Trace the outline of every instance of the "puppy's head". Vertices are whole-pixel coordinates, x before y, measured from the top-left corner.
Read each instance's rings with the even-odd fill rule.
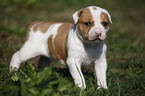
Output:
[[[85,42],[91,44],[98,44],[98,43],[106,38],[106,32],[108,31],[109,27],[109,22],[112,23],[110,13],[109,15],[108,11],[99,7],[93,6],[92,6],[82,9],[79,10],[73,14],[73,18],[76,25],[77,24],[76,30],[77,30],[79,38]]]

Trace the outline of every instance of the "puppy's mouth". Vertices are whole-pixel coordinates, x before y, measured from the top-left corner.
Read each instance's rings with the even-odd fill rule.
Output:
[[[94,42],[97,41],[102,41],[102,39],[98,37],[92,40],[89,40]]]
[[[91,44],[95,45],[102,41],[104,40],[100,38],[102,37],[94,37],[96,38],[92,37],[94,38],[85,37],[80,34],[79,33],[79,38],[83,41],[89,44]]]
[[[103,41],[103,39],[101,35],[96,37],[94,36],[87,37],[87,39],[93,42],[96,42]]]

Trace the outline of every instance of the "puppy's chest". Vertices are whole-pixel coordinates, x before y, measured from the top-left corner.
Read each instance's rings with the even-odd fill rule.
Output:
[[[103,51],[103,46],[97,45],[92,45],[84,44],[84,49],[86,54],[88,58],[96,59],[100,57]]]
[[[100,57],[100,56],[96,50],[92,49],[93,50],[89,49],[84,49],[84,51],[79,51],[81,52],[77,54],[79,55],[75,57],[81,58],[80,59],[80,61],[82,65],[88,65],[93,63],[96,59]]]
[[[76,49],[76,52],[70,52],[73,53],[77,53],[73,56],[79,58],[82,64],[83,65],[87,65],[91,64],[97,59],[101,57],[103,53],[103,46],[101,45],[87,45],[89,44],[83,45],[83,43],[81,47],[76,47],[79,49]]]
[[[100,58],[103,52],[103,48],[99,46],[90,45],[92,46],[88,45],[84,47],[84,51],[86,52],[84,52],[86,55],[85,54],[82,62],[83,65],[87,65],[91,64],[98,58]]]

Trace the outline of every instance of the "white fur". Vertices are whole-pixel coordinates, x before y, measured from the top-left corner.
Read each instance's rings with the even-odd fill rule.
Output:
[[[67,63],[69,67],[70,71],[71,74],[75,81],[75,84],[78,84],[79,87],[87,88],[86,87],[85,82],[84,85],[82,84],[86,81],[85,80],[81,71],[81,65],[88,65],[94,62],[95,64],[95,70],[97,78],[98,84],[98,85],[102,87],[107,88],[106,80],[106,76],[107,62],[103,62],[106,61],[106,52],[107,48],[105,42],[105,41],[100,42],[98,45],[94,45],[82,44],[82,42],[78,37],[76,33],[78,32],[73,32],[73,30],[72,29],[69,33],[68,40],[68,56]],[[81,76],[79,75],[77,70],[76,65],[79,67],[79,71],[81,72]],[[101,68],[104,70],[99,70],[96,68]],[[83,78],[83,82],[82,81],[81,78],[81,77]]]
[[[101,25],[101,19],[100,14],[102,11],[107,13],[110,16],[108,12],[106,10],[96,6],[97,10],[93,10],[94,5],[90,7],[86,7],[89,8],[92,14],[94,22],[95,22],[95,26],[90,30],[89,35],[93,37],[94,33],[94,32],[98,31],[97,32],[101,31],[103,35],[99,38],[101,38],[104,40],[102,41],[96,44],[89,44],[85,42],[82,41],[78,36],[78,32],[75,24],[71,29],[68,34],[68,55],[67,60],[66,62],[69,68],[71,74],[74,80],[75,84],[82,88],[86,88],[85,80],[81,70],[81,65],[88,65],[94,63],[95,65],[95,71],[97,79],[97,82],[100,87],[107,88],[106,79],[107,62],[106,57],[106,52],[107,48],[104,39],[105,39],[107,30],[110,28],[106,29]],[[36,24],[30,28],[31,30],[29,34],[29,40],[26,42],[25,43],[21,49],[14,54],[10,63],[10,71],[11,71],[15,68],[13,67],[19,68],[20,64],[25,61],[38,55],[44,55],[48,57],[50,57],[48,46],[49,46],[47,42],[48,39],[52,34],[54,39],[57,33],[57,29],[63,24],[61,23],[57,23],[59,24],[54,24],[50,26],[46,33],[41,33],[39,29],[37,32],[34,32],[32,28],[38,24]],[[78,11],[73,14],[73,18],[76,24],[79,18],[77,16]],[[111,19],[111,17],[109,17],[110,22],[112,22]],[[54,44],[53,47],[55,47]]]
[[[25,61],[38,55],[43,55],[49,57],[50,54],[48,48],[49,45],[47,43],[48,37],[52,35],[53,35],[53,40],[55,35],[56,37],[57,31],[57,29],[63,24],[61,23],[57,23],[59,24],[54,24],[50,26],[50,27],[47,31],[46,33],[39,32],[41,31],[39,30],[36,32],[34,32],[32,28],[38,24],[33,25],[31,29],[30,27],[29,38],[30,39],[26,42],[24,44],[21,49],[14,54],[10,63],[10,71],[11,71],[15,68],[13,67],[18,68],[19,68],[19,66],[22,62],[26,62]]]

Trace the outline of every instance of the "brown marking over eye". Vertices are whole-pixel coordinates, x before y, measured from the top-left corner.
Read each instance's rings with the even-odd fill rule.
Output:
[[[94,25],[94,21],[91,13],[89,9],[88,8],[80,10],[82,12],[79,12],[78,17],[79,15],[79,19],[77,27],[78,28],[78,32],[86,38],[88,35],[88,33],[90,30]],[[90,26],[86,26],[86,23],[92,23],[90,24],[88,25]]]
[[[101,13],[101,22],[102,24],[105,28],[106,30],[109,26],[109,21],[108,23],[109,18],[108,20],[108,15],[106,13],[102,12]],[[107,23],[105,25],[102,23]]]
[[[73,25],[69,23],[65,23],[63,24],[59,27],[57,31],[57,35],[55,37],[53,41],[52,36],[53,38],[52,34],[48,39],[48,45],[49,51],[51,55],[55,56],[55,58],[59,60],[63,60],[64,63],[66,63],[67,54],[68,50],[67,41],[68,32]]]

